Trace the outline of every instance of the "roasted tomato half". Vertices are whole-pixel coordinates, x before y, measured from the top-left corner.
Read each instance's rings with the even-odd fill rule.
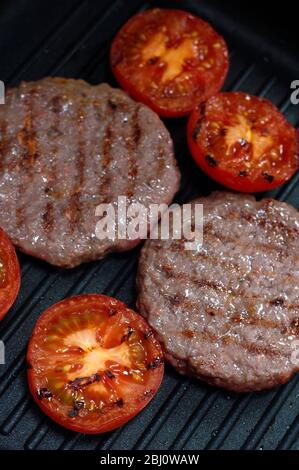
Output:
[[[0,230],[0,320],[3,318],[14,302],[20,289],[20,269],[18,259],[14,247],[5,233],[1,228]]]
[[[95,434],[112,430],[124,424],[142,410],[154,396],[158,389],[162,380],[164,368],[161,347],[144,319],[118,300],[100,294],[88,294],[68,298],[47,309],[38,320],[30,340],[27,357],[29,386],[35,401],[48,416],[61,425],[78,432]]]
[[[170,117],[182,116],[189,114],[196,104],[205,100],[219,91],[222,86],[228,70],[228,50],[224,40],[208,23],[193,15],[184,11],[173,9],[150,9],[133,16],[121,29],[116,36],[112,44],[110,57],[112,70],[116,78],[122,87],[130,93],[132,97],[148,105],[161,116]]]
[[[228,92],[218,94],[212,97],[204,104],[197,107],[190,116],[187,130],[189,147],[195,160],[203,171],[216,181],[231,189],[244,192],[256,192],[269,190],[289,180],[298,168],[299,160],[298,131],[291,126],[280,112],[269,100],[246,94],[242,92]]]

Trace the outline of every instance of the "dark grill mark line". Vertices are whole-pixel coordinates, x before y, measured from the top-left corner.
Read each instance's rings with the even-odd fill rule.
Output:
[[[137,162],[139,155],[139,146],[141,135],[141,129],[139,125],[139,105],[136,105],[134,111],[132,115],[131,126],[132,131],[130,136],[126,139],[126,143],[128,158],[127,156],[128,173],[129,183],[126,195],[130,200],[133,197],[137,179],[138,171]]]
[[[258,227],[270,229],[274,231],[278,229],[287,233],[285,234],[292,238],[299,236],[299,232],[296,228],[290,229],[278,218],[271,218],[271,211],[269,215],[269,210],[273,205],[272,201],[266,200],[266,201],[261,208],[265,211],[266,215],[258,216],[260,215],[254,215],[243,210],[240,211],[237,215],[237,219],[241,218],[242,219],[247,222],[253,224],[256,229]],[[236,220],[236,216],[235,213],[230,213],[226,215],[226,219],[231,220]],[[223,238],[223,240],[233,241],[233,238]],[[217,238],[221,238],[222,235],[219,233]],[[261,244],[261,246],[267,247],[268,245]],[[212,235],[214,234],[208,231],[206,232]]]
[[[7,138],[6,133],[7,129],[7,125],[6,121],[2,120],[0,126],[0,174],[2,174],[6,156],[8,151],[7,146]]]
[[[243,273],[239,272],[239,265],[234,263],[230,261],[223,261],[218,258],[215,257],[210,254],[208,255],[199,252],[196,256],[202,260],[209,260],[212,266],[217,264],[217,265],[222,267],[225,269],[231,270],[233,269],[237,271],[238,272],[238,276],[241,280],[242,279],[246,278],[246,273]],[[280,279],[282,280],[284,279],[288,280],[291,278],[292,280],[296,276],[286,273],[280,275]],[[255,275],[266,276],[267,274],[266,272],[254,270],[252,269],[250,273],[250,275]]]
[[[174,267],[167,264],[168,265],[162,265],[161,268],[165,274],[170,277],[176,278],[182,280],[191,281],[199,287],[206,287],[223,292],[227,293],[227,289],[225,288],[220,284],[216,282],[208,280],[201,280],[185,272],[176,272]],[[174,304],[178,303],[177,295],[175,300],[174,300]],[[170,298],[169,300],[172,304],[173,302]]]
[[[46,204],[45,210],[42,216],[42,221],[43,231],[48,234],[51,233],[54,221],[54,212],[53,203],[52,201],[48,201]]]
[[[102,159],[101,161],[102,165],[99,173],[104,175],[100,177],[100,182],[101,180],[99,191],[99,195],[103,197],[102,203],[106,203],[109,202],[109,197],[108,186],[112,176],[106,173],[110,171],[109,168],[111,161],[110,149],[113,136],[113,130],[112,132],[113,127],[114,117],[114,111],[112,108],[112,115],[111,122],[107,124],[103,140],[102,149]]]
[[[76,166],[78,170],[77,173],[77,178],[74,183],[73,189],[73,193],[70,199],[70,215],[69,219],[70,227],[70,232],[72,235],[75,231],[80,230],[81,208],[82,210],[80,202],[82,189],[84,186],[84,176],[85,158],[84,149],[85,145],[84,136],[84,125],[85,113],[82,105],[80,105],[77,112],[78,134],[78,143],[77,162]]]
[[[26,116],[24,120],[23,129],[19,134],[19,138],[23,147],[23,157],[20,163],[23,177],[21,182],[18,187],[17,201],[22,201],[23,199],[24,190],[30,185],[34,174],[34,165],[38,156],[36,134],[34,127],[34,117],[33,113],[34,103],[33,103],[36,90],[37,89],[33,88],[31,90],[26,92],[25,104],[26,108]],[[18,228],[22,226],[24,222],[26,205],[21,203],[16,210],[16,227]]]
[[[210,226],[207,223],[204,227],[203,237],[209,236],[209,237],[219,241],[224,244],[232,243],[236,242],[234,237],[225,236],[219,232],[212,231]],[[257,250],[262,249],[269,252],[276,252],[278,257],[284,257],[284,252],[279,247],[260,242],[258,244],[256,241],[255,245]],[[291,230],[286,230],[284,225],[279,223],[279,221],[277,221],[275,226],[273,221],[271,227],[273,227],[273,231],[278,226],[285,234],[293,239],[299,235],[299,231],[295,229]],[[182,240],[177,240],[175,245],[169,247],[169,250],[173,252],[182,252],[183,250],[184,239],[180,239]],[[251,218],[249,214],[244,214],[243,212],[242,216],[246,221],[250,222],[254,222],[257,220],[255,218]],[[265,223],[266,223],[264,219],[259,219],[255,225],[255,227],[259,226],[264,227]],[[270,224],[268,220],[268,226],[270,229]]]
[[[299,335],[299,319],[293,319],[290,324],[286,326],[260,317],[254,317],[251,312],[249,317],[244,317],[238,316],[238,312],[237,314],[231,316],[230,319],[233,323],[241,323],[245,325],[250,325],[261,326],[267,328],[280,328],[283,335],[284,334],[291,334]],[[273,301],[268,301],[264,299],[257,296],[246,296],[241,293],[235,293],[231,294],[236,298],[243,297],[241,298],[250,301],[254,300],[256,302],[267,303],[268,305],[281,306],[284,304],[276,301],[281,299],[275,299],[273,303]],[[185,310],[189,308],[191,309],[195,307],[192,302],[187,300],[186,298],[182,298],[179,303],[176,303],[171,296],[165,296],[164,298],[170,307],[179,306]],[[218,308],[209,308],[207,305],[206,312],[208,315],[213,316],[223,317],[225,313]],[[285,309],[298,311],[299,316],[299,305],[294,305],[290,304],[288,305],[284,305]],[[250,308],[250,303],[247,307]]]
[[[238,344],[245,349],[257,354],[262,353],[266,355],[273,356],[281,354],[275,350],[267,348],[262,348],[253,344],[237,343],[231,336],[229,344]],[[206,331],[204,331],[197,334],[205,339],[213,342],[219,339],[216,335],[213,335]],[[203,280],[205,281],[200,281],[200,287],[207,286],[210,288],[215,288],[217,291],[217,285],[212,282]],[[255,318],[250,319],[248,324],[256,326],[265,322],[266,321],[261,319]],[[185,273],[179,273],[181,279],[185,278],[189,280],[193,280]],[[244,321],[240,317],[236,317],[235,322]],[[271,328],[271,323],[270,321],[266,323],[267,328]],[[243,297],[241,292],[240,294],[234,296]],[[195,279],[194,283],[198,284],[197,279]],[[278,327],[280,325],[274,325],[273,328]],[[246,324],[246,318],[244,322]],[[222,286],[221,291],[223,292]]]
[[[48,197],[48,201],[46,204],[45,211],[42,217],[42,223],[44,232],[49,236],[52,232],[54,224],[54,208],[53,199],[55,196],[55,188],[52,187],[57,181],[57,166],[56,161],[58,149],[56,142],[53,146],[53,160],[52,166],[49,172],[46,176],[50,179],[51,191],[49,189],[48,182],[44,190],[45,193]],[[56,135],[60,135],[60,117],[61,109],[62,105],[61,96],[58,95],[53,97],[51,105],[51,108],[53,116],[52,132]]]
[[[161,176],[165,170],[165,150],[161,145],[158,150],[158,171]]]
[[[245,350],[258,355],[262,354],[270,357],[281,356],[283,355],[281,351],[277,351],[273,349],[270,349],[270,347],[262,347],[258,346],[254,343],[249,344],[249,343],[245,344],[244,342],[240,342],[236,341],[234,337],[229,337],[229,346],[233,344],[233,345],[237,345],[245,349]],[[205,341],[213,343],[219,339],[220,338],[216,335],[206,331],[204,331],[202,335],[201,335]],[[224,346],[225,348],[225,336],[224,339]]]
[[[171,267],[167,266],[167,275],[178,278],[179,279],[193,282],[197,287],[201,288],[205,287],[228,294],[234,297],[234,299],[240,298],[250,301],[261,302],[276,306],[282,306],[282,303],[277,304],[277,299],[268,302],[264,299],[257,296],[246,296],[241,292],[233,291],[225,288],[221,285],[208,280],[199,280],[193,276],[186,274],[188,273],[181,272],[175,273]],[[289,328],[292,332],[294,328],[297,329],[297,325],[293,325],[293,320],[287,327],[266,319],[250,316],[249,318],[237,316],[237,314],[231,316],[229,320],[235,323],[240,323],[248,325],[261,326],[267,328]],[[164,300],[171,306],[183,304],[182,305],[185,309],[189,307],[193,308],[193,303],[184,298],[178,303],[174,302],[172,298],[166,296]],[[299,306],[295,305],[284,305],[284,308],[291,310],[295,310],[299,309]],[[218,310],[214,309],[212,313],[213,316],[225,316]],[[162,266],[163,271],[166,266]],[[211,314],[211,312],[207,312],[207,314]]]

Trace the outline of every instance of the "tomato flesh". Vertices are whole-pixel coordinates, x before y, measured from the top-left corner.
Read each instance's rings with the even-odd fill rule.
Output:
[[[132,97],[148,105],[162,116],[170,117],[181,116],[189,114],[196,104],[205,100],[220,89],[226,76],[228,68],[228,50],[223,38],[206,22],[184,11],[172,9],[151,9],[138,14],[131,18],[121,29],[112,43],[110,58],[113,73],[122,87],[130,93]]]
[[[245,192],[255,192],[269,190],[287,181],[298,170],[299,158],[298,133],[286,120],[276,107],[268,100],[240,92],[228,92],[226,93],[219,93],[211,98],[203,105],[196,108],[190,116],[187,132],[189,147],[195,160],[203,171],[216,181],[232,189]]]
[[[70,298],[58,303],[45,311],[38,321],[29,344],[27,357],[29,386],[34,398],[45,413],[60,424],[75,431],[87,433],[100,433],[109,431],[122,425],[134,416],[150,401],[157,391],[162,380],[164,368],[161,347],[144,319],[116,299],[97,294],[88,294]]]
[[[16,298],[20,288],[20,269],[18,259],[14,247],[5,233],[1,228],[0,231],[0,320],[3,318],[13,304]]]

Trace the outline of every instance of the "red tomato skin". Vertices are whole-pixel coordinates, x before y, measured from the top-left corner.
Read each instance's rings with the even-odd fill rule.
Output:
[[[6,278],[4,284],[4,286],[0,286],[0,321],[5,316],[14,303],[16,299],[20,289],[21,282],[20,267],[17,255],[15,249],[10,240],[4,231],[0,227],[0,258],[2,255],[4,264]]]
[[[44,324],[51,320],[51,313],[54,317],[56,312],[51,309],[61,306],[67,305],[73,301],[80,300],[82,297],[106,301],[112,300],[110,297],[102,294],[82,294],[65,299],[57,303],[45,310],[39,318],[36,324],[32,335],[29,342],[26,358],[27,370],[27,376],[29,389],[34,400],[40,409],[50,418],[59,425],[76,432],[93,435],[105,433],[121,427],[141,412],[146,406],[155,396],[162,382],[164,374],[164,364],[161,364],[158,368],[154,370],[152,381],[155,385],[151,384],[152,394],[149,399],[141,401],[139,407],[133,412],[107,422],[101,426],[91,426],[87,429],[82,429],[82,426],[69,418],[65,416],[66,418],[58,417],[56,413],[51,412],[45,401],[39,399],[36,388],[35,382],[34,371],[32,365],[34,353],[36,336],[36,332],[40,327],[42,330]],[[138,325],[142,325],[146,331],[149,327],[144,319],[138,314],[134,312],[137,319]],[[162,351],[161,347],[154,334],[151,339],[156,346]],[[130,310],[123,302],[117,301],[119,306],[122,305],[124,309]],[[50,318],[45,321],[46,316],[50,316]]]
[[[251,193],[267,191],[275,188],[286,182],[286,179],[277,177],[271,182],[266,183],[262,176],[258,178],[253,182],[247,178],[235,176],[230,172],[220,168],[211,167],[205,160],[205,154],[200,146],[196,142],[193,137],[194,129],[198,121],[202,116],[200,109],[201,106],[197,106],[193,111],[189,117],[187,125],[187,141],[190,152],[194,160],[202,171],[208,175],[211,179],[224,186],[235,191],[247,193]],[[289,175],[289,179],[296,173],[297,169],[294,169],[293,173]],[[266,102],[269,102],[273,106],[272,102],[266,99],[262,99]],[[297,138],[298,140],[299,136],[298,131],[296,130]],[[299,153],[299,145],[298,147],[298,155]]]
[[[122,417],[100,427],[86,429],[82,430],[82,426],[70,422],[70,419],[61,420],[44,405],[43,401],[39,399],[37,395],[36,390],[33,384],[33,374],[34,373],[30,372],[30,366],[27,372],[27,377],[28,381],[29,389],[33,398],[35,402],[42,411],[53,421],[59,425],[65,428],[75,432],[87,434],[91,435],[102,434],[112,431],[121,427],[125,425],[142,411],[149,403],[149,401],[145,401],[142,405],[137,411],[126,416],[126,418]],[[153,394],[152,399],[155,396],[162,382],[163,378],[163,373],[160,379],[157,383],[156,389],[153,390]],[[27,355],[27,364],[30,363]]]
[[[113,69],[113,73],[117,81],[124,90],[135,100],[144,104],[149,107],[161,117],[164,118],[176,118],[188,116],[191,112],[193,108],[190,108],[183,111],[173,110],[163,108],[159,106],[144,94],[140,92],[121,74],[117,68]]]
[[[218,40],[222,42],[222,47],[226,48],[226,55],[223,56],[223,69],[221,78],[217,77],[217,82],[213,87],[209,84],[211,88],[201,100],[198,99],[189,106],[182,109],[170,109],[164,106],[160,106],[156,101],[152,99],[144,93],[138,90],[134,84],[130,80],[130,78],[126,78],[116,65],[114,67],[114,58],[117,54],[119,52],[116,47],[118,40],[122,33],[123,29],[129,27],[139,20],[142,20],[144,13],[151,11],[152,10],[145,10],[145,12],[138,13],[128,20],[118,32],[113,40],[110,50],[110,65],[114,76],[122,88],[134,99],[148,106],[160,116],[164,118],[175,118],[188,116],[192,111],[199,101],[204,101],[221,89],[225,81],[229,67],[229,58],[227,46],[222,36],[215,31],[218,37]],[[181,16],[186,15],[192,16],[191,14],[183,10],[177,9],[162,9],[170,14]],[[195,19],[210,26],[209,24],[198,17],[194,16]]]
[[[175,118],[188,116],[192,110],[192,109],[185,111],[171,111],[170,109],[166,109],[162,108],[155,103],[149,98],[145,95],[137,90],[119,71],[117,68],[113,69],[113,73],[116,79],[120,85],[131,97],[134,100],[144,104],[150,108],[161,117],[166,118]]]

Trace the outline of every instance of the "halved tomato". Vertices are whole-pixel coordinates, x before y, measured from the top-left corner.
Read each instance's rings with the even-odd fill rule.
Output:
[[[227,92],[218,94],[212,97],[204,104],[197,107],[190,116],[187,132],[189,147],[194,158],[202,170],[215,180],[227,187],[242,192],[256,192],[269,190],[289,180],[299,167],[299,156],[298,133],[287,121],[279,111],[269,100],[246,94],[242,92]]]
[[[27,357],[29,386],[34,399],[47,415],[61,425],[79,432],[93,434],[107,432],[124,424],[142,410],[157,392],[163,377],[164,367],[161,347],[144,319],[119,300],[98,294],[86,294],[66,299],[48,308],[38,320],[30,340]]]
[[[18,259],[14,247],[5,233],[1,228],[0,231],[0,320],[1,320],[13,304],[16,298],[20,288],[20,269]]]
[[[189,114],[196,104],[205,100],[220,90],[222,86],[228,70],[228,50],[224,40],[208,23],[193,15],[182,10],[157,8],[144,11],[132,17],[120,30],[113,41],[110,54],[111,67],[116,78],[122,87],[130,93],[132,97],[148,105],[161,116],[170,117],[181,116]]]

